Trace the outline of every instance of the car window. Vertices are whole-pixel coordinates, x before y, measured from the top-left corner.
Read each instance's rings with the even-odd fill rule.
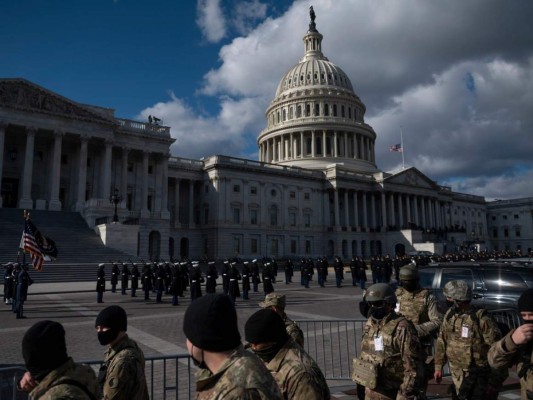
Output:
[[[433,288],[433,284],[435,273],[435,269],[420,269],[419,272],[420,283],[421,287],[426,288]]]
[[[527,289],[527,286],[520,274],[510,271],[484,271],[485,285],[486,289],[489,291],[516,290],[523,290]]]
[[[441,278],[440,287],[441,289],[444,288],[445,284],[451,281],[456,280],[463,280],[468,283],[470,287],[473,287],[473,278],[471,269],[463,269],[443,269]]]

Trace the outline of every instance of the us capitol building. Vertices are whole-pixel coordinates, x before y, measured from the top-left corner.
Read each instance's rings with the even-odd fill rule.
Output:
[[[343,70],[328,60],[322,52],[322,35],[318,32],[313,15],[304,39],[304,54],[301,60],[282,77],[266,114],[266,128],[258,135],[259,161],[216,155],[196,160],[170,156],[171,128],[157,124],[117,118],[112,109],[78,103],[23,79],[0,79],[0,147],[1,207],[76,212],[99,234],[106,245],[146,259],[193,258],[204,256],[222,258],[238,255],[244,258],[333,255],[344,258],[425,250],[439,253],[474,246],[478,249],[524,251],[533,246],[533,198],[488,202],[482,197],[454,192],[448,187],[439,185],[414,167],[391,172],[381,171],[377,166],[375,156],[376,132],[365,121],[366,107],[354,91],[350,79]],[[117,200],[119,223],[111,223],[114,205],[109,202],[113,194]]]

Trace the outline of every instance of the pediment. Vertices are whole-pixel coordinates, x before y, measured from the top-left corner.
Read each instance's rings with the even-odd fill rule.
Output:
[[[116,124],[115,119],[105,117],[97,113],[90,108],[63,97],[24,79],[0,79],[0,107],[5,107],[19,110],[46,114],[60,116],[72,119],[76,119],[109,124]]]
[[[436,183],[423,174],[416,168],[413,167],[394,174],[384,179],[387,184],[398,184],[416,187],[422,188],[433,189],[437,187]]]

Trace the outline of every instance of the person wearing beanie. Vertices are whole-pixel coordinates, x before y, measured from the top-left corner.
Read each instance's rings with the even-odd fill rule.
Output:
[[[293,340],[301,346],[304,347],[304,337],[303,332],[299,326],[291,319],[287,315],[285,312],[286,296],[282,295],[273,292],[266,295],[264,301],[259,303],[260,307],[270,309],[274,311],[279,314],[282,318],[284,322],[286,329],[287,333],[291,336]]]
[[[510,331],[500,340],[494,343],[489,350],[488,355],[488,361],[490,366],[494,369],[508,369],[515,365],[520,380],[521,392],[521,399],[527,399],[533,397],[533,325],[533,288],[530,288],[523,292],[518,301],[517,307],[523,322],[519,327]]]
[[[98,315],[95,322],[98,340],[102,346],[109,346],[104,356],[104,363],[100,370],[98,378],[105,399],[124,400],[144,400],[149,398],[145,374],[145,361],[143,352],[137,343],[127,335],[127,316],[125,310],[116,304],[103,309]]]
[[[317,400],[330,399],[330,392],[325,377],[317,364],[287,333],[284,322],[280,315],[271,309],[265,308],[254,313],[247,321],[245,325],[245,339],[250,345],[251,350],[262,360],[275,379],[282,393],[284,399],[296,399]]]
[[[100,397],[100,390],[95,373],[90,366],[75,363],[67,354],[64,328],[59,322],[45,320],[36,323],[25,332],[22,341],[22,353],[27,371],[18,383],[18,389],[29,393],[30,399],[53,399],[64,398],[85,400],[89,399],[94,400]]]
[[[198,368],[196,375],[196,400],[218,399],[233,400],[248,398],[270,400],[279,400],[283,398],[274,379],[260,359],[243,348],[237,324],[237,316],[235,308],[228,295],[220,294],[206,294],[190,303],[185,313],[183,321],[183,331],[186,337],[186,345],[193,362]]]

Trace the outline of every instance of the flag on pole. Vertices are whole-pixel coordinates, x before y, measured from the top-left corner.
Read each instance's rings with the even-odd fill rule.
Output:
[[[391,151],[389,152],[399,152],[403,153],[403,148],[401,144],[396,144],[391,146],[390,146],[389,150]]]
[[[29,253],[31,258],[34,269],[41,272],[44,262],[44,256],[39,245],[36,240],[35,233],[36,235],[37,230],[33,224],[29,219],[25,219],[25,225],[22,237],[22,247],[24,251]]]

